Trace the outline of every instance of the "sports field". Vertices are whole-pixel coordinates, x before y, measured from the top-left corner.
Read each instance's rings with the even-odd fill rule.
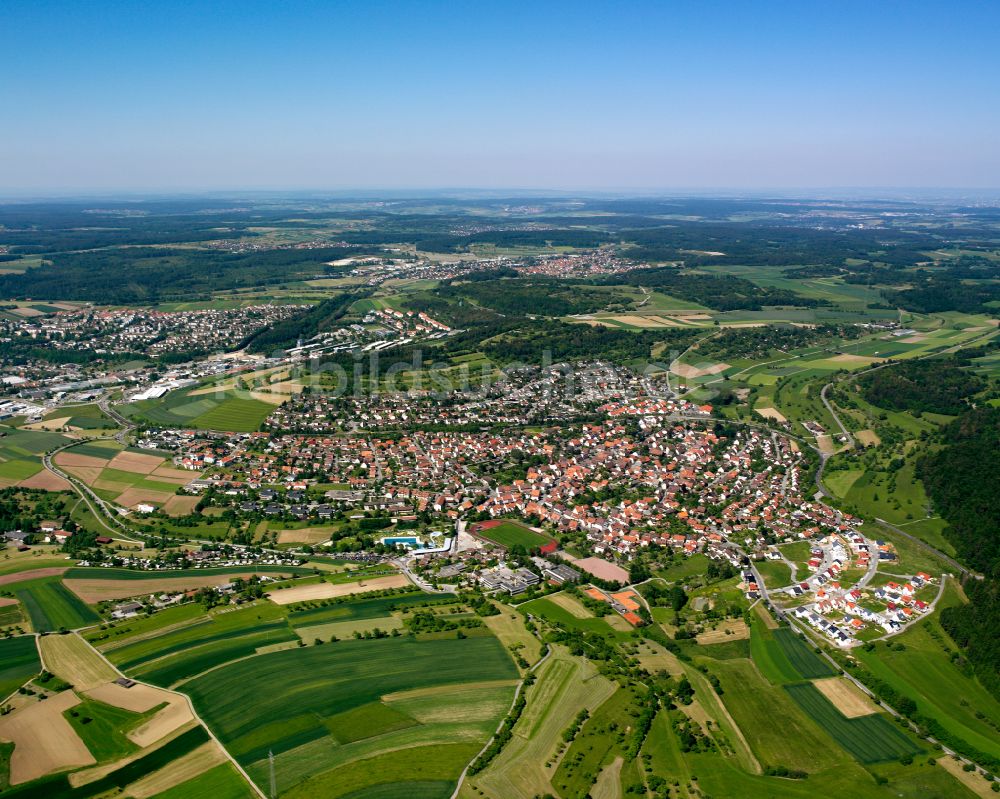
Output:
[[[357,641],[353,640],[276,652],[238,661],[197,678],[184,686],[203,718],[260,785],[267,786],[267,753],[274,751],[279,792],[294,796],[342,796],[373,789],[400,796],[425,789],[408,783],[438,782],[435,795],[446,795],[462,767],[475,755],[509,707],[517,672],[508,654],[494,637],[418,639],[407,637]]]
[[[551,540],[548,536],[538,533],[526,526],[512,521],[503,521],[499,524],[490,526],[488,522],[483,528],[475,530],[475,535],[508,548],[515,546],[521,546],[529,550],[543,546]]]
[[[99,623],[101,618],[65,586],[58,576],[50,576],[13,584],[9,589],[19,600],[28,614],[35,631],[44,632],[66,629],[72,629]]]

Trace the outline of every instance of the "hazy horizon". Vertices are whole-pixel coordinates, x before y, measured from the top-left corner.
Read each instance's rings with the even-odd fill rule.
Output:
[[[994,145],[1000,116],[1000,67],[994,53],[1000,6],[975,2],[848,2],[832,5],[790,3],[508,3],[462,7],[432,2],[339,3],[183,2],[14,1],[4,5],[8,35],[0,55],[0,101],[11,123],[0,129],[0,195],[229,192],[430,191],[429,187],[495,187],[502,191],[649,193],[862,191],[995,193],[1000,187],[1000,149]]]

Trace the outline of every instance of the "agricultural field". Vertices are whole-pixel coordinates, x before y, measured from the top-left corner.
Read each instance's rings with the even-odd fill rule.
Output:
[[[42,473],[41,455],[66,444],[70,443],[71,439],[58,433],[11,428],[0,425],[0,487],[19,486],[32,487],[36,481],[45,477]],[[58,487],[53,484],[40,484],[36,487],[54,489]]]
[[[421,640],[405,637],[374,640],[354,640],[274,652],[232,663],[193,680],[185,686],[201,716],[260,785],[267,785],[267,752],[273,751],[280,795],[341,797],[368,788],[403,793],[411,789],[406,783],[438,783],[432,795],[446,795],[464,765],[475,755],[509,707],[517,672],[508,654],[493,636]],[[253,706],[246,705],[245,696],[258,697]]]
[[[152,504],[170,515],[185,515],[190,511],[194,498],[177,495],[178,489],[198,477],[201,473],[174,468],[170,461],[159,455],[111,447],[100,446],[98,441],[72,447],[57,454],[54,458],[56,465],[84,482],[104,499],[132,509],[141,503]]]
[[[802,680],[833,676],[837,673],[830,664],[815,653],[807,641],[788,627],[769,629],[759,617],[753,619],[750,646],[753,660],[760,672],[773,684],[795,683]]]
[[[74,629],[99,623],[100,617],[63,584],[60,576],[47,576],[12,584],[8,589],[22,604],[30,619],[33,629],[37,632],[48,632],[64,629]]]
[[[919,623],[888,643],[880,642],[856,651],[856,657],[875,677],[886,682],[901,694],[914,700],[920,714],[937,720],[945,730],[978,750],[1000,758],[1000,744],[996,730],[1000,722],[1000,702],[973,676],[956,664],[951,655],[958,648],[940,625],[936,616]],[[962,601],[953,588],[947,589],[942,601],[943,607]],[[949,686],[949,690],[942,690],[942,686]],[[904,647],[897,650],[896,643]]]
[[[8,638],[0,639],[0,703],[40,671],[41,667],[35,637],[30,635],[24,635]]]
[[[158,399],[145,400],[121,407],[121,412],[130,418],[139,421],[147,420],[152,424],[179,428],[202,429],[236,432],[256,432],[277,403],[248,397],[246,393],[228,389],[198,394],[194,393],[205,387],[196,386],[191,389],[173,391]]]
[[[272,567],[266,566],[224,567],[213,569],[172,570],[157,573],[99,568],[74,568],[67,571],[64,576],[65,585],[74,593],[86,602],[93,604],[100,602],[174,591],[182,591],[226,584],[238,578],[246,579],[252,576],[267,576],[273,579],[311,572],[305,569],[294,567]]]
[[[255,654],[260,648],[297,640],[279,608],[264,602],[260,602],[240,610],[221,609],[209,614],[204,620],[195,620],[176,629],[168,630],[160,635],[119,644],[113,640],[100,648],[110,661],[128,675],[156,685],[167,687],[195,676],[211,668],[238,658]]]
[[[807,715],[828,733],[830,737],[860,762],[866,764],[895,760],[908,755],[916,755],[924,749],[884,714],[874,714],[849,718],[842,713],[810,682],[787,685],[783,687]]]

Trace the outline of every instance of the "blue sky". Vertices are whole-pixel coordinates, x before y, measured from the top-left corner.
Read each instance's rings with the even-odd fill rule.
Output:
[[[0,11],[0,191],[413,188],[470,187],[581,189],[771,189],[809,187],[1000,187],[1000,59],[997,55],[1000,3],[855,0],[636,2],[382,2],[372,0],[197,2],[3,0]]]

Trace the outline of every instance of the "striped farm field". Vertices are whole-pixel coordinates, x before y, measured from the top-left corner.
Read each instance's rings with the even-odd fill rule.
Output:
[[[288,626],[279,610],[271,605],[263,603],[240,610],[217,612],[152,637],[147,637],[107,650],[106,655],[118,668],[132,676],[165,687],[194,676],[208,669],[241,657],[254,654],[258,648],[273,644],[295,640],[295,635]]]
[[[895,760],[905,756],[918,754],[924,750],[884,714],[879,713],[848,719],[810,682],[785,685],[786,690],[800,707],[843,748],[860,762],[866,764]]]
[[[807,642],[790,628],[782,627],[773,630],[768,628],[760,618],[754,618],[751,630],[751,650],[752,658],[763,675],[773,684],[791,683],[803,680],[834,676],[836,672],[833,667],[813,651]]]
[[[99,623],[100,617],[63,584],[59,577],[51,576],[13,584],[10,589],[22,604],[30,619],[34,629],[39,632],[48,632],[63,629],[72,629]]]
[[[266,789],[269,781],[268,753],[274,751],[278,792],[286,796],[422,796],[427,782],[439,783],[430,795],[448,797],[459,774],[493,732],[510,705],[518,672],[504,647],[492,636],[422,640],[404,636],[374,640],[351,640],[269,653],[241,660],[204,674],[184,685],[200,715],[257,783]]]
[[[41,666],[34,636],[24,635],[0,640],[0,702],[40,671]]]

